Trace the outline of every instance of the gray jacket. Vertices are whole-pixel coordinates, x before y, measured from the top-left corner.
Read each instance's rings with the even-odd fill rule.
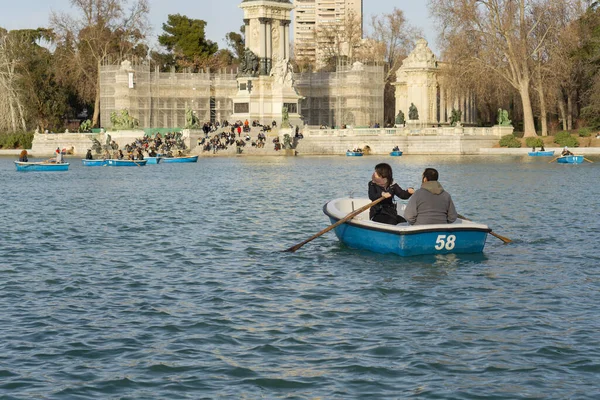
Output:
[[[429,181],[423,183],[420,189],[415,192],[409,200],[404,213],[404,217],[410,225],[442,224],[451,223],[457,220],[457,213],[450,194],[444,190],[440,183],[436,181]]]

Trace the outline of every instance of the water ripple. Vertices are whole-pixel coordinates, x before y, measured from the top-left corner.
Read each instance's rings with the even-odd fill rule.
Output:
[[[374,165],[389,158],[373,156],[350,162],[344,157],[209,159],[193,165],[120,169],[92,169],[73,164],[68,174],[16,174],[11,160],[0,158],[0,184],[5,191],[0,256],[0,398],[98,399],[327,398],[441,398],[472,399],[563,398],[592,399],[600,397],[597,380],[600,369],[600,271],[599,267],[600,223],[593,213],[598,207],[597,164],[568,168],[511,157],[501,161],[470,157],[403,157],[393,161],[395,176],[403,185],[418,186],[420,173],[427,166],[435,166],[462,215],[490,224],[494,231],[515,240],[510,246],[490,237],[484,254],[400,258],[352,250],[340,244],[330,232],[293,254],[280,252],[328,226],[320,209],[327,200],[348,195],[363,196]],[[46,184],[61,190],[46,191]]]

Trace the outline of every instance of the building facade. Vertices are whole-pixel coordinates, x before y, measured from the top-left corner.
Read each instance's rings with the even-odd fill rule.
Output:
[[[344,22],[351,16],[361,22],[360,30],[362,34],[363,28],[362,24],[363,18],[363,0],[294,0],[295,9],[294,12],[294,53],[296,60],[314,65],[318,67],[323,66],[326,53],[323,48],[333,45],[330,43],[323,43],[323,37],[319,35],[320,31],[331,27],[343,29]],[[331,40],[330,37],[325,40]]]
[[[450,123],[453,110],[460,112],[460,124],[474,124],[477,119],[474,97],[467,91],[450,90],[444,83],[442,71],[445,64],[438,61],[425,39],[419,39],[415,48],[404,61],[397,73],[396,92],[396,112],[402,111],[407,122],[424,126]],[[418,119],[411,121],[409,116],[411,105],[415,106],[418,113]]]
[[[136,64],[126,61],[118,65],[104,65],[100,67],[101,126],[108,129],[112,127],[110,115],[127,109],[130,115],[138,119],[142,128],[184,128],[186,123],[186,109],[192,110],[201,122],[234,121],[238,119],[234,109],[234,101],[240,101],[239,91],[248,89],[240,86],[237,70],[225,70],[214,72],[186,73],[152,71],[147,64]],[[324,125],[331,127],[347,125],[356,126],[370,126],[383,122],[384,70],[382,66],[368,66],[356,63],[352,65],[338,65],[336,72],[315,72],[294,74],[294,86],[300,97],[299,112],[303,124],[317,127]],[[264,123],[272,122],[267,119],[257,118]]]

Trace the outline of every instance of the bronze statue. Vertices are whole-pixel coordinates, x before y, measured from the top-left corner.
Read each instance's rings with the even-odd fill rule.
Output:
[[[399,110],[399,111],[395,119],[395,124],[398,125],[403,125],[405,122],[405,116],[402,110]]]
[[[419,116],[417,108],[414,104],[415,103],[411,103],[411,105],[409,108],[409,119],[412,120],[418,120],[419,118]]]

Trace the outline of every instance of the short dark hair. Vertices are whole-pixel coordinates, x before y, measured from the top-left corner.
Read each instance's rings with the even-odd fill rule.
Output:
[[[392,169],[390,165],[386,163],[380,163],[375,166],[375,170],[379,176],[386,179],[387,180],[387,184],[388,186],[392,184],[393,180],[393,178]]]
[[[423,173],[423,177],[427,179],[427,181],[438,181],[439,175],[437,170],[432,168],[426,168],[424,172]]]

